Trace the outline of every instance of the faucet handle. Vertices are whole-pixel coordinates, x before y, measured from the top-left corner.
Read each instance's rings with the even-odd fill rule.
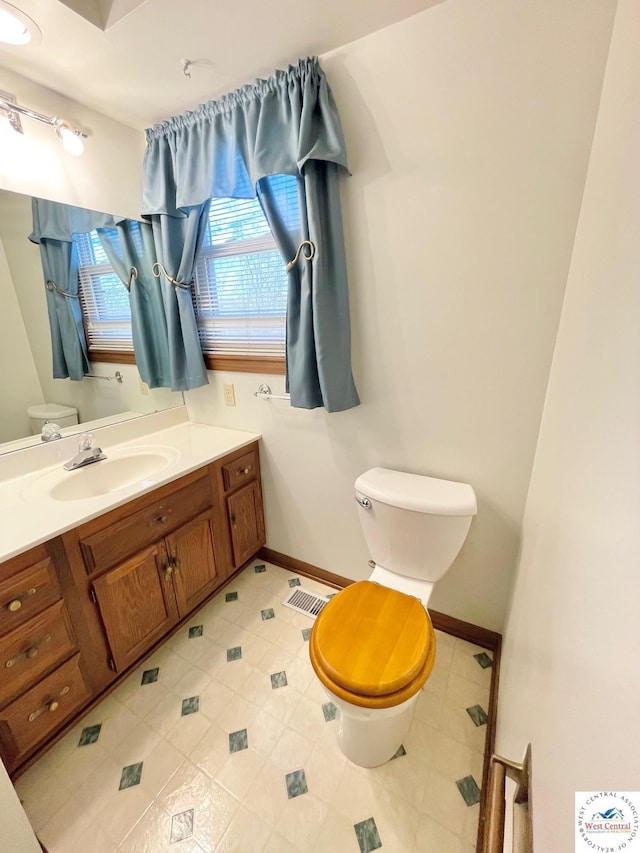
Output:
[[[79,437],[79,441],[78,448],[79,452],[93,449],[95,442],[94,434],[86,432],[88,433],[82,433]]]
[[[50,422],[46,422],[43,426],[41,432],[41,440],[46,442],[62,438],[61,437],[60,428],[57,424]]]

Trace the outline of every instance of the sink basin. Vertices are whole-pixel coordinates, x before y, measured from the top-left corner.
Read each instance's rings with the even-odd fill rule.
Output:
[[[106,495],[135,484],[146,485],[152,484],[159,474],[178,459],[180,453],[171,447],[157,446],[137,446],[118,450],[107,451],[107,459],[93,463],[71,472],[59,469],[47,473],[37,479],[29,490],[31,494],[47,495],[56,501],[69,501],[84,500]]]

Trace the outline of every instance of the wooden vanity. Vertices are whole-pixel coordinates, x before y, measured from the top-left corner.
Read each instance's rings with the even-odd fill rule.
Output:
[[[76,527],[0,564],[0,755],[8,771],[15,774],[56,736],[70,727],[85,708],[116,685],[137,663],[180,625],[265,544],[265,535],[258,442],[254,442]]]

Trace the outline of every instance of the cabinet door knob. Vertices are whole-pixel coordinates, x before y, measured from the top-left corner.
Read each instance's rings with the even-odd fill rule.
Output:
[[[170,561],[164,568],[164,575],[165,581],[170,581],[173,573],[174,568],[172,563]]]

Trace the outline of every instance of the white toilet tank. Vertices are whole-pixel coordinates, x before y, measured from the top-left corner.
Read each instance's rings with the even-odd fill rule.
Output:
[[[404,576],[434,583],[444,575],[458,554],[465,540],[473,517],[477,512],[476,496],[472,487],[466,484],[381,468],[374,468],[357,477],[355,488],[359,517],[372,559],[380,567]]]
[[[45,423],[55,423],[61,428],[73,425],[78,424],[78,412],[76,408],[71,407],[59,404],[48,403],[32,406],[27,409],[31,433],[33,435],[39,435]]]

